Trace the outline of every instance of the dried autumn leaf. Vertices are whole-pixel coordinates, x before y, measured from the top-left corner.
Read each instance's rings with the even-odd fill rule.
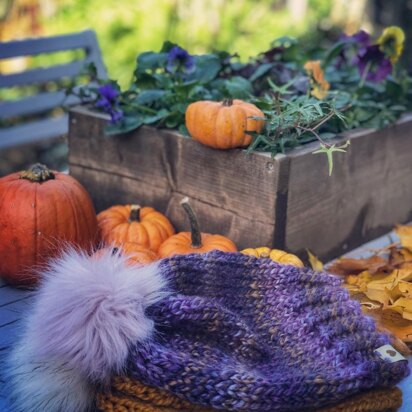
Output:
[[[388,306],[387,308],[395,311],[402,315],[403,318],[407,320],[412,320],[412,299],[401,297],[394,302],[393,305]]]
[[[310,263],[313,270],[318,271],[322,271],[324,267],[323,263],[313,254],[307,249],[308,258]]]
[[[388,261],[391,266],[396,267],[402,267],[403,265],[412,263],[412,252],[407,249],[400,249],[395,247],[391,247],[389,251],[389,256]]]
[[[341,258],[334,262],[328,269],[329,272],[343,276],[351,275],[355,275],[367,270],[371,275],[383,270],[386,270],[390,269],[388,265],[387,260],[379,256],[374,256],[364,259]]]
[[[411,282],[399,281],[398,285],[396,286],[398,287],[400,292],[405,298],[412,299],[412,284]]]
[[[412,251],[412,226],[402,225],[397,225],[395,229],[396,234],[399,236],[402,247],[406,248],[410,251]]]

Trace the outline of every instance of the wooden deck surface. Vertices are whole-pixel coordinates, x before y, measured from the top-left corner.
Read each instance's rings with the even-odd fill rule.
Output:
[[[26,312],[30,309],[30,305],[33,299],[31,292],[17,289],[6,286],[0,279],[0,359],[4,359],[8,351],[15,341],[19,333],[19,328],[21,320]],[[403,393],[403,405],[397,412],[412,412],[412,375],[402,381],[399,386]],[[369,249],[379,248],[390,243],[390,236],[384,236],[361,247],[350,253],[351,256],[365,255]],[[13,412],[7,404],[5,389],[5,383],[0,373],[0,412]],[[412,370],[412,355],[409,359],[410,366]],[[46,411],[37,411],[40,412],[48,412]]]

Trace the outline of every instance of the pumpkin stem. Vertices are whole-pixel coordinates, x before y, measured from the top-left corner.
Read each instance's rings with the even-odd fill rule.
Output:
[[[48,180],[55,179],[55,177],[54,173],[50,170],[49,170],[47,166],[43,165],[44,164],[37,163],[32,166],[27,170],[20,172],[20,178],[28,180],[32,182],[44,182]]]
[[[229,107],[233,105],[233,99],[231,98],[226,98],[228,99],[224,99],[222,105],[226,107]]]
[[[142,206],[133,204],[131,207],[129,219],[129,222],[135,222],[133,221],[139,222],[140,220],[140,215],[141,207]]]
[[[196,248],[200,248],[202,245],[201,234],[199,225],[198,220],[194,211],[190,205],[189,202],[189,198],[185,197],[180,203],[183,208],[185,211],[189,219],[191,232],[191,247]]]

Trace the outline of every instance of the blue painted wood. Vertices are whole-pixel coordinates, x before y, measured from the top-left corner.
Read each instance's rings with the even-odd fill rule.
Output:
[[[93,62],[97,70],[98,77],[102,79],[108,78],[103,62],[95,33],[91,29],[79,33],[50,37],[27,39],[0,43],[0,59],[5,59],[24,56],[32,56],[40,54],[71,50],[83,50],[85,57],[69,63],[33,69],[18,73],[4,75],[0,74],[0,88],[9,88],[27,85],[43,85],[63,79],[74,79],[80,75],[86,64]],[[79,103],[79,99],[72,97],[65,99],[64,91],[43,92],[16,100],[5,100],[0,103],[0,120],[19,118],[19,125],[0,128],[0,149],[59,137],[67,134],[68,128],[66,117],[61,117],[57,120],[49,123],[40,121],[54,119],[52,112],[55,108],[72,106]],[[32,115],[42,116],[33,120]]]

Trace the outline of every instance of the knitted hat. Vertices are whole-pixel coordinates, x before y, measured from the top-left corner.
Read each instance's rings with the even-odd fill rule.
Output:
[[[193,404],[181,399],[165,390],[147,386],[136,380],[123,376],[118,376],[113,381],[110,391],[105,390],[98,393],[97,400],[97,408],[99,412],[213,412],[217,412],[217,410]],[[400,389],[396,387],[373,389],[353,396],[337,404],[316,410],[318,412],[389,412],[396,411],[402,406],[402,393]]]
[[[362,314],[359,304],[349,298],[348,292],[340,287],[340,280],[328,274],[287,266],[237,253],[212,252],[205,254],[178,256],[141,268],[128,265],[127,258],[108,252],[93,258],[71,252],[51,265],[31,316],[26,333],[11,359],[11,377],[16,411],[39,410],[47,403],[48,411],[80,412],[88,409],[97,384],[122,371],[145,384],[163,389],[192,404],[231,411],[296,411],[302,409],[314,409],[337,403],[364,390],[394,385],[409,373],[406,361],[390,363],[381,359],[374,350],[390,342],[388,336],[376,332],[374,321]]]

